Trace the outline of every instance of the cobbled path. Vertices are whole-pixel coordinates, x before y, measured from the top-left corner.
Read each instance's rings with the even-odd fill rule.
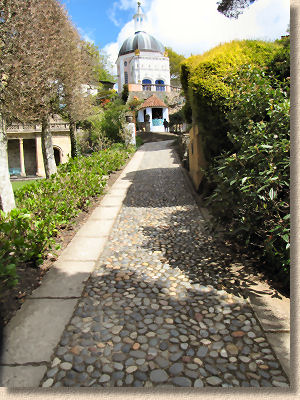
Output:
[[[218,289],[222,255],[203,229],[203,220],[170,148],[170,142],[145,144],[145,155],[138,171],[134,175],[125,177],[133,181],[102,256],[88,283],[73,315],[64,332],[40,386],[97,387],[125,386],[130,387],[232,387],[288,387],[288,381],[247,301],[232,291]]]

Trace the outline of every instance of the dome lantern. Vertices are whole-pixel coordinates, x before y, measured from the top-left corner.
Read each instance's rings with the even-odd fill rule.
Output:
[[[141,4],[142,3],[138,2],[138,8],[137,12],[133,17],[135,25],[135,33],[141,31],[143,31],[144,25],[144,21],[145,17],[141,9]]]

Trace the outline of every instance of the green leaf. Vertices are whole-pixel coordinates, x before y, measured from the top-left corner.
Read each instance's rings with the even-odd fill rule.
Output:
[[[281,236],[284,241],[288,243],[289,243],[289,235],[285,234],[286,235]]]

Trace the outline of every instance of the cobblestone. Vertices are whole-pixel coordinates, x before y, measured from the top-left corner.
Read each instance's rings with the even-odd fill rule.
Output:
[[[98,264],[87,283],[84,292],[55,352],[41,383],[42,387],[81,386],[132,386],[136,387],[173,386],[201,388],[205,386],[234,387],[288,387],[289,383],[279,364],[273,356],[273,352],[250,307],[234,284],[228,284],[229,278],[224,271],[224,254],[219,251],[212,238],[204,232],[204,221],[169,148],[169,142],[148,144],[140,169],[134,175],[125,178],[133,181]]]

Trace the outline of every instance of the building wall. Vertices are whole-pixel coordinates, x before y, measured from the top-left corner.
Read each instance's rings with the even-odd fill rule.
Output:
[[[148,107],[149,108],[146,108],[146,114],[150,115],[150,132],[163,132],[164,130],[164,126],[154,126],[152,122],[152,108]],[[137,120],[139,122],[145,122],[144,119],[144,111],[145,109],[142,109],[138,111],[138,115]],[[168,121],[169,121],[168,112],[168,108],[162,108],[163,119],[165,119]]]
[[[156,80],[163,80],[165,85],[170,85],[170,73],[169,58],[164,56],[160,52],[142,51],[137,55],[133,52],[119,57],[117,61],[118,77],[118,90],[120,94],[123,90],[123,86],[125,82],[125,70],[128,74],[128,84],[135,84],[142,83],[143,79],[150,79],[153,85]],[[123,65],[127,61],[127,66]]]
[[[37,170],[36,155],[36,143],[35,139],[24,139],[23,142],[24,153],[25,169],[26,175],[36,175]]]
[[[19,140],[17,139],[11,139],[13,140],[8,140],[8,163],[10,170],[11,168],[20,170],[20,159]]]
[[[52,135],[53,143],[54,148],[55,146],[61,149],[62,163],[66,163],[71,156],[71,143],[69,134],[63,133],[53,133]]]
[[[207,163],[205,159],[203,149],[202,138],[199,133],[199,129],[197,125],[193,125],[189,133],[190,139],[188,148],[189,158],[189,172],[196,190],[198,190],[200,184],[204,175],[202,169],[206,168]]]

